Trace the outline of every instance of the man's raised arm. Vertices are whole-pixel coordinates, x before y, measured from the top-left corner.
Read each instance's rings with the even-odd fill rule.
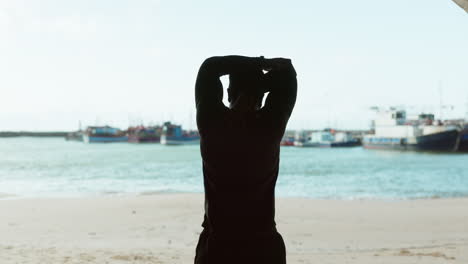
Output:
[[[292,61],[288,59],[279,58],[275,59],[265,59],[265,66],[271,69],[266,75],[268,89],[270,92],[265,103],[265,109],[273,113],[280,120],[287,122],[295,105],[297,93],[297,83],[296,72],[291,62]]]
[[[259,57],[249,57],[232,55],[230,56],[224,56],[210,57],[204,61],[199,70],[195,87],[195,98],[197,110],[201,108],[210,108],[222,105],[223,91],[222,83],[219,78],[224,75],[247,69],[262,69],[263,58]]]

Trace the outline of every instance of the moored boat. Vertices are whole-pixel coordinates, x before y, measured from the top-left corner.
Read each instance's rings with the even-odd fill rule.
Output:
[[[325,148],[346,147],[350,147],[361,146],[361,141],[353,137],[350,133],[343,131],[337,131],[333,129],[326,129],[322,131],[317,131],[311,132],[308,136],[303,134],[297,137],[297,139],[294,143],[295,146],[302,147],[316,147]]]
[[[282,139],[280,143],[281,146],[294,146],[294,144],[295,138],[292,136],[287,136],[285,135]]]
[[[65,140],[70,141],[83,141],[83,133],[84,135],[83,131],[77,131],[68,133],[67,134],[65,137]]]
[[[139,126],[135,127],[129,127],[128,130],[128,141],[134,143],[160,143],[160,140],[162,132],[162,126],[154,126],[146,127],[142,126]]]
[[[377,110],[377,117],[374,121],[374,134],[364,136],[363,141],[364,148],[371,149],[405,150],[422,151],[456,151],[458,146],[457,142],[459,134],[457,126],[444,125],[440,122],[434,122],[434,114],[420,114],[417,120],[408,120],[406,116],[406,111],[402,110],[397,110],[392,108],[389,110]]]
[[[166,145],[196,145],[200,143],[200,134],[196,131],[184,131],[180,125],[176,125],[169,122],[165,122],[163,126],[163,131],[161,137],[161,144]]]
[[[120,130],[120,129],[108,126],[90,126],[84,131],[83,136],[83,141],[86,143],[104,143],[123,142],[128,142],[128,137],[125,132]]]

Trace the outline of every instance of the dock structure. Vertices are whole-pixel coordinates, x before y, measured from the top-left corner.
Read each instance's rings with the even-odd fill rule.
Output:
[[[65,137],[68,133],[69,132],[59,131],[47,131],[43,132],[25,131],[0,131],[0,137]]]

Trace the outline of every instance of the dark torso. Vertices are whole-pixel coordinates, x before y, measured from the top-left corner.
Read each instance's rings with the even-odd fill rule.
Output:
[[[201,137],[201,153],[203,161],[203,172],[205,192],[205,204],[204,229],[200,235],[196,250],[195,264],[261,263],[280,264],[286,263],[286,255],[283,238],[276,230],[274,218],[275,213],[274,190],[278,174],[279,163],[280,141],[296,100],[297,83],[295,70],[290,62],[282,68],[272,69],[267,74],[265,85],[269,91],[263,109],[249,114],[241,114],[224,106],[223,101],[223,87],[219,78],[224,75],[233,73],[248,66],[261,68],[263,59],[238,56],[225,56],[207,58],[200,67],[195,86],[195,99],[197,110],[197,124]]]
[[[201,138],[201,152],[203,160],[203,167],[205,194],[205,217],[203,226],[212,232],[227,233],[259,232],[273,230],[275,226],[274,217],[275,212],[274,199],[274,190],[278,174],[279,163],[280,141],[284,131],[285,124],[278,123],[266,110],[260,110],[252,114],[240,114],[223,106],[217,111],[205,116],[210,122],[201,122],[209,125],[199,127]]]

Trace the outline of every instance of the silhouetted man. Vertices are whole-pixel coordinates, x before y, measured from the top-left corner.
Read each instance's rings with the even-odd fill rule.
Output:
[[[274,190],[278,174],[279,164],[280,142],[289,118],[295,104],[297,88],[296,74],[290,60],[281,58],[269,59],[238,56],[209,57],[199,69],[195,90],[197,113],[197,123],[201,138],[205,195],[205,213],[202,232],[196,250],[195,264],[225,264],[229,263],[244,264],[248,263],[265,264],[287,263],[284,242],[281,236],[276,230],[274,218],[275,211]],[[223,87],[219,77],[229,74],[228,100],[230,104],[227,108],[222,102]],[[265,92],[269,92],[264,107],[261,107]]]

